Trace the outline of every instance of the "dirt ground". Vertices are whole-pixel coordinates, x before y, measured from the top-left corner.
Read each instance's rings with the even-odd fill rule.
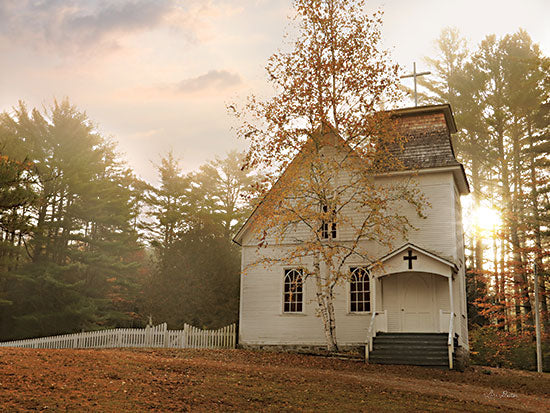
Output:
[[[0,412],[34,411],[74,412],[211,411],[299,411],[331,412],[354,411],[389,412],[500,412],[517,411],[550,412],[550,374],[475,367],[463,373],[408,366],[388,366],[368,365],[363,362],[311,356],[238,350],[126,350],[38,350],[1,348],[0,353]]]

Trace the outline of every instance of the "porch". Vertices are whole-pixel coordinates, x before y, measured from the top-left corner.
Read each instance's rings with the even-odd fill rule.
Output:
[[[366,346],[366,358],[374,362],[381,362],[391,364],[448,365],[452,370],[454,350],[457,345],[457,336],[458,326],[455,308],[455,290],[453,277],[456,273],[456,267],[453,263],[415,246],[408,244],[381,259],[383,264],[373,271],[371,280],[372,314],[370,321]]]

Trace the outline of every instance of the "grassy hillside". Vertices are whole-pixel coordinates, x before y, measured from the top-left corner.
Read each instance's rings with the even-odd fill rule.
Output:
[[[376,366],[354,361],[299,355],[230,350],[40,350],[2,348],[0,352],[0,405],[3,411],[103,411],[107,412],[138,411],[353,411],[399,412],[422,411],[435,412],[550,411],[550,374],[539,375],[535,373],[475,367],[463,373],[402,366]]]

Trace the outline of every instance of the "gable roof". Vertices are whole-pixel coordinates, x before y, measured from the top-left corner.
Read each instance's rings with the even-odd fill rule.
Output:
[[[311,136],[304,145],[299,153],[294,157],[285,170],[277,180],[273,186],[258,204],[233,238],[232,241],[241,246],[242,239],[246,231],[252,223],[256,214],[263,208],[269,200],[269,197],[274,188],[281,185],[287,174],[292,170],[296,168],[306,149],[315,143]],[[315,133],[315,137],[318,141],[318,143],[323,143],[348,149],[352,155],[356,156],[356,155],[346,141],[339,136],[331,125],[327,124],[323,124]]]
[[[457,131],[453,115],[449,104],[443,104],[399,109],[386,112],[398,122],[398,130],[408,138],[403,148],[396,148],[392,150],[394,156],[402,161],[405,171],[402,166],[394,172],[401,172],[427,170],[439,168],[452,168],[458,186],[462,194],[469,193],[469,186],[463,166],[456,160],[450,134]],[[351,149],[346,141],[329,125],[324,125],[318,130],[322,140],[331,139],[330,143]],[[271,189],[258,205],[233,238],[234,242],[241,246],[242,239],[246,231],[251,225],[253,218],[264,205],[271,191]],[[273,189],[279,183],[291,168],[295,168],[298,160],[303,152],[300,152],[292,161],[274,185]],[[304,148],[313,142],[310,137]]]
[[[384,262],[389,260],[395,256],[409,249],[414,250],[423,254],[450,267],[456,272],[458,269],[457,265],[451,259],[445,258],[438,254],[425,249],[418,246],[409,242],[407,242],[402,246],[385,255],[379,259],[379,262]],[[371,267],[377,264],[373,264],[369,267]]]

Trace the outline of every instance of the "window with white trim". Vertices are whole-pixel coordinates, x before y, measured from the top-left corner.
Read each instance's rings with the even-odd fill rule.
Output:
[[[283,311],[286,313],[298,313],[303,311],[303,271],[300,269],[286,269],[284,279],[284,302]]]
[[[370,287],[369,272],[366,267],[353,267],[349,269],[351,273],[350,280],[350,312],[370,312],[371,307],[370,304]]]
[[[336,223],[332,221],[327,221],[323,220],[322,222],[321,229],[321,238],[324,239],[335,239],[337,235],[336,227]],[[327,204],[322,206],[322,210],[323,214],[328,212],[328,208]]]

